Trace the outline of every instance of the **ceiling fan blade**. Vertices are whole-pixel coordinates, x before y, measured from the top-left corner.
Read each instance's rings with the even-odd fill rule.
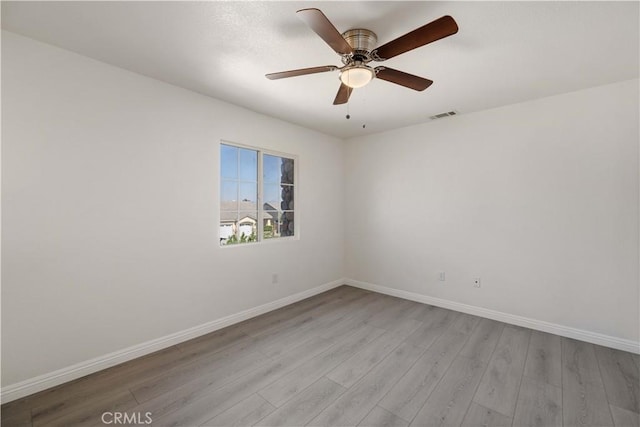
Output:
[[[376,77],[399,85],[413,89],[417,91],[422,91],[429,87],[433,82],[431,80],[397,70],[385,67],[376,67]]]
[[[338,67],[331,65],[326,65],[328,66],[323,66],[292,70],[274,73],[266,74],[265,77],[271,80],[273,80],[304,75],[325,72],[338,70]]]
[[[377,48],[372,51],[372,56],[378,60],[386,60],[406,52],[454,34],[458,32],[458,27],[454,19],[450,16],[444,16],[410,32]]]
[[[334,100],[333,105],[338,105],[347,103],[351,94],[353,91],[353,89],[346,85],[341,83],[341,85],[336,96]]]
[[[298,17],[303,21],[315,32],[336,52],[341,55],[346,54],[353,53],[353,49],[342,36],[340,33],[323,13],[323,12],[315,8],[310,8],[297,11]]]

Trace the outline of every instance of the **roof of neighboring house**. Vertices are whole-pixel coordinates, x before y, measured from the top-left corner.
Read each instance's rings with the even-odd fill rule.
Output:
[[[250,218],[256,221],[257,219],[257,203],[249,201],[221,201],[221,222],[235,222],[238,218],[238,212],[241,219]],[[270,204],[264,203],[263,207],[264,211],[264,217],[276,220],[278,215],[276,212],[272,213],[269,211],[278,211]]]

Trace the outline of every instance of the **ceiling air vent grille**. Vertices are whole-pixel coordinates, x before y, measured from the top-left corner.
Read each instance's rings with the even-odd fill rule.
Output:
[[[433,120],[439,119],[450,116],[456,115],[459,113],[456,111],[448,111],[450,112],[446,112],[430,116],[430,119]]]

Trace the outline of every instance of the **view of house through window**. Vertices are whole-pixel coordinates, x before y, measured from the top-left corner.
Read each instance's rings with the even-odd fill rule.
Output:
[[[266,153],[261,150],[226,144],[220,144],[220,244],[225,245],[246,243],[281,237],[294,236],[295,231],[294,190],[295,162],[292,158]]]

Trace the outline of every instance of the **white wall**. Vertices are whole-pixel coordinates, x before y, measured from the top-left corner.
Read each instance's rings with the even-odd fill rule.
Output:
[[[638,153],[639,136],[638,79],[442,120],[347,141],[345,165],[347,177],[346,275],[351,279],[638,342],[639,335],[638,210]],[[472,288],[473,276],[481,276],[481,289]],[[446,282],[438,282],[439,271],[446,272]]]
[[[339,279],[343,274],[343,141],[258,114],[7,32],[2,32],[2,385],[6,386],[223,317]],[[299,202],[300,240],[220,249],[218,242],[218,143],[222,139],[299,155]],[[271,285],[271,273],[279,273],[280,284]]]

